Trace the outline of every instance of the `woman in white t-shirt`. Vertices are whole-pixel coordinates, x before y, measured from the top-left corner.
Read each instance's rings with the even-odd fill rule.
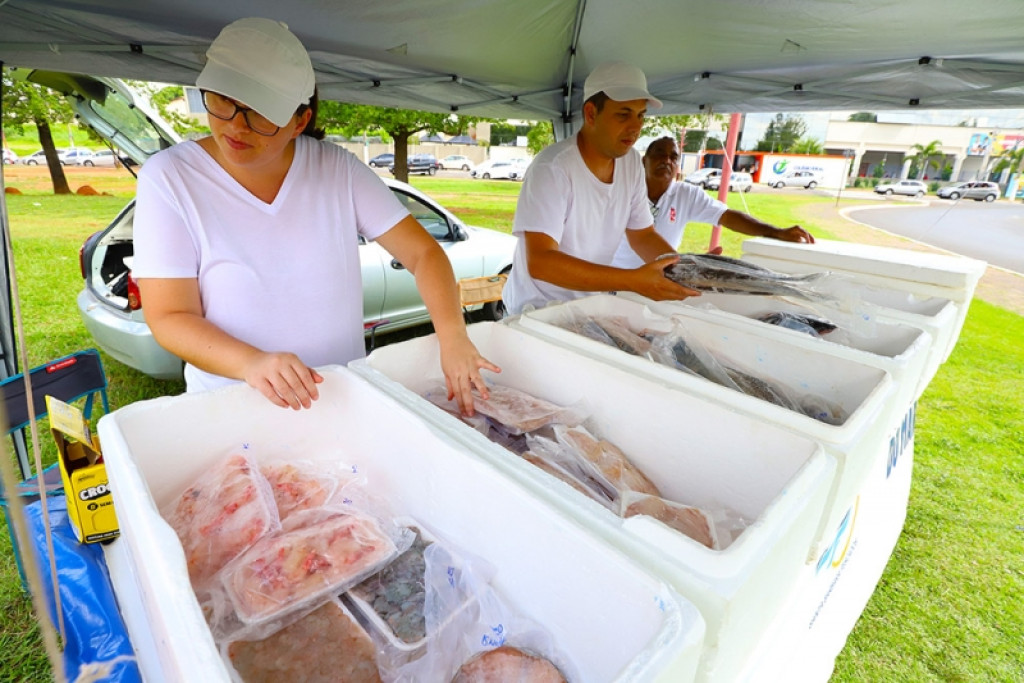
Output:
[[[377,241],[413,274],[438,335],[442,365],[449,391],[466,413],[472,414],[472,387],[488,395],[479,370],[501,371],[480,355],[467,336],[453,272],[445,253],[372,171],[340,147],[320,142],[324,132],[315,129],[317,100],[312,65],[303,44],[280,22],[252,17],[228,24],[209,48],[207,64],[197,80],[209,117],[211,136],[165,150],[148,161],[140,174],[136,204],[134,269],[146,307],[147,322],[159,344],[185,360],[188,391],[204,390],[235,381],[245,381],[281,407],[309,407],[323,378],[312,368],[331,363],[343,364],[363,355],[362,288],[358,249],[359,237]]]

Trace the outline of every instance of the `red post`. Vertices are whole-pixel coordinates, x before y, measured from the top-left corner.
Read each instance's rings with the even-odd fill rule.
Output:
[[[730,118],[725,151],[723,158],[723,165],[718,197],[721,202],[727,202],[729,185],[732,169],[732,163],[735,158],[735,153],[737,140],[742,117],[741,113],[733,113]],[[718,247],[720,242],[721,226],[716,224],[712,230],[709,251],[712,251]]]

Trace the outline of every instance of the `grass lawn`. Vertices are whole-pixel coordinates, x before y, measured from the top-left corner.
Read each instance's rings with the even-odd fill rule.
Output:
[[[1024,467],[1020,461],[1024,436],[1024,317],[975,299],[957,347],[920,400],[917,413],[914,477],[906,526],[879,585],[838,660],[832,681],[1024,681],[1024,608]],[[77,261],[78,248],[87,235],[106,224],[134,192],[125,171],[76,175],[71,185],[87,182],[115,197],[53,197],[46,183],[6,169],[7,184],[20,187],[27,194],[7,197],[30,363],[34,364],[93,345],[78,318],[74,299],[81,285]],[[37,681],[46,678],[48,667],[28,600],[21,594],[6,534],[0,536],[0,681]],[[412,182],[470,223],[509,232],[519,183],[416,177]],[[834,200],[795,193],[752,193],[731,199],[739,207],[778,225],[802,224],[821,237],[836,237],[813,215]],[[152,381],[105,356],[112,407],[183,390],[181,383]],[[684,250],[706,249],[710,226],[690,226]],[[722,240],[727,254],[739,255],[741,238],[726,231]],[[47,430],[43,427],[44,453],[53,458]]]

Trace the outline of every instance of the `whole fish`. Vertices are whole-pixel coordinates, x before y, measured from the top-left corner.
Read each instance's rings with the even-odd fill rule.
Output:
[[[687,253],[679,255],[679,261],[664,270],[666,277],[684,286],[700,291],[762,295],[792,296],[808,299],[821,298],[821,294],[815,291],[812,285],[828,274],[823,272],[800,275],[792,275],[777,272],[749,262],[720,255]]]

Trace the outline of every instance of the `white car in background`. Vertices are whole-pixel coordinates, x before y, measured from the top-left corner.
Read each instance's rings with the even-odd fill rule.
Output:
[[[96,151],[91,157],[89,157],[81,162],[83,166],[93,166],[98,167],[113,168],[118,165],[119,160],[115,153],[107,149]]]
[[[708,182],[712,179],[721,176],[721,169],[717,168],[702,168],[685,176],[684,181],[691,184],[697,185],[703,188],[707,188]]]
[[[61,161],[64,165],[72,165],[76,166],[87,165],[85,162],[89,160],[94,154],[93,150],[86,148],[71,148],[63,154]]]
[[[18,159],[18,155],[10,149],[4,148],[2,154],[2,160],[3,164],[13,164],[17,163]]]
[[[738,171],[734,171],[730,174],[729,183],[729,191],[740,192],[750,192],[753,185],[753,180],[750,173]],[[720,188],[721,180],[721,175],[709,177],[705,184],[705,189],[709,190],[716,191]]]
[[[887,195],[899,194],[914,197],[923,197],[927,191],[927,186],[922,181],[914,180],[901,180],[896,182],[884,183],[877,185],[874,189],[875,193]]]
[[[501,161],[487,160],[473,168],[470,172],[471,177],[478,179],[515,179],[519,168],[510,161]]]
[[[795,172],[771,181],[771,185],[778,189],[785,187],[802,187],[808,189],[812,189],[820,183],[820,176],[816,173],[812,171],[795,171]]]

